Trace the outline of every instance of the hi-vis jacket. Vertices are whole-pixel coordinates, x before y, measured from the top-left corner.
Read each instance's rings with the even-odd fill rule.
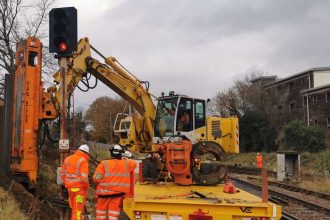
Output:
[[[62,164],[61,176],[66,188],[79,188],[87,190],[89,186],[88,175],[88,162],[89,156],[85,153],[78,150],[74,153],[74,154],[67,157],[64,161],[63,166]]]
[[[126,159],[112,159],[108,160],[102,160],[96,169],[93,178],[94,182],[97,184],[96,193],[98,195],[108,195],[122,193],[128,193],[130,189],[130,175],[132,171],[133,173],[136,166],[136,162],[132,160]]]

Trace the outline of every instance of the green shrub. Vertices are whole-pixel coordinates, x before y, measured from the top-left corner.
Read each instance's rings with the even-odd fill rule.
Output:
[[[286,146],[286,150],[293,150],[301,152],[307,151],[310,152],[318,152],[323,149],[325,148],[325,134],[323,130],[318,126],[309,126],[303,121],[293,121],[284,127],[284,138]]]
[[[244,114],[240,119],[240,150],[243,152],[253,152],[262,151],[271,152],[276,150],[275,140],[277,135],[276,128],[272,127],[268,119],[267,115],[261,112],[255,111],[249,111]]]
[[[317,162],[317,167],[318,171],[322,174],[326,174],[325,173],[330,171],[330,150],[325,150],[327,151],[322,151],[319,155]]]

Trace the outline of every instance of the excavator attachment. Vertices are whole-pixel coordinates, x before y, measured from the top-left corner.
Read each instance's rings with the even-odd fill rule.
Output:
[[[225,179],[227,173],[227,169],[225,165],[221,164],[221,162],[226,161],[226,153],[220,145],[215,142],[207,141],[205,142],[199,142],[194,144],[191,155],[192,159],[194,163],[192,167],[192,172],[193,178],[195,183],[199,185],[214,185],[218,184]]]
[[[218,143],[210,141],[199,142],[193,145],[192,142],[185,138],[177,136],[178,137],[172,137],[170,141],[157,144],[156,148],[165,167],[172,177],[174,182],[181,185],[190,185],[194,184],[201,185],[216,185],[220,183],[224,180],[227,173],[227,169],[223,163],[226,159],[226,153]]]

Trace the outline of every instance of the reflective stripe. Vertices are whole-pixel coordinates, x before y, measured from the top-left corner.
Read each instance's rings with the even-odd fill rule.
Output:
[[[96,213],[99,214],[106,214],[106,211],[98,210],[96,210]]]
[[[79,175],[81,163],[85,160],[84,159],[82,156],[78,161],[77,163],[76,170],[76,174]]]
[[[109,173],[108,162],[106,161],[101,161],[104,163],[105,169],[105,176],[107,177]]]
[[[121,213],[118,211],[114,211],[108,210],[108,214],[110,214],[119,215]]]
[[[127,173],[108,173],[104,175],[107,177],[111,176],[115,176],[126,177],[130,175]]]
[[[101,194],[106,193],[118,193],[118,192],[110,190],[104,189],[97,189],[96,192],[97,193]]]
[[[125,173],[110,173],[109,171],[108,162],[106,161],[101,161],[104,163],[105,169],[105,177],[114,176],[126,177],[130,176],[129,171],[129,165],[128,160],[125,160]]]
[[[79,174],[83,177],[88,177],[88,174],[84,173]]]
[[[129,161],[127,160],[125,160],[126,164],[125,162],[126,168],[126,173],[129,175],[127,176],[131,175],[129,173]]]
[[[128,187],[131,185],[127,183],[113,182],[102,182],[98,184],[101,186],[123,186]]]
[[[84,197],[81,195],[76,195],[76,202],[79,203],[83,203]]]
[[[70,190],[73,192],[77,192],[80,191],[80,188],[71,188]]]
[[[108,217],[104,216],[96,216],[97,219],[106,219]]]
[[[66,178],[66,181],[69,182],[79,182],[82,180],[80,178],[72,179],[70,179]]]
[[[80,220],[81,218],[81,211],[77,211],[77,220]]]
[[[68,177],[77,177],[77,175],[75,174],[67,173],[67,171],[65,175]]]
[[[118,217],[108,216],[108,219],[114,220],[118,220]]]

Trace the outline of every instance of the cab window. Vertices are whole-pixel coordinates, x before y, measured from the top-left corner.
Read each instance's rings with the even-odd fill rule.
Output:
[[[205,102],[200,100],[201,101],[197,100],[199,101],[195,101],[195,129],[205,126]]]
[[[178,109],[177,119],[176,130],[179,131],[188,132],[193,130],[193,118],[192,116],[193,112],[192,105],[192,100],[190,100],[182,98],[180,101]]]

